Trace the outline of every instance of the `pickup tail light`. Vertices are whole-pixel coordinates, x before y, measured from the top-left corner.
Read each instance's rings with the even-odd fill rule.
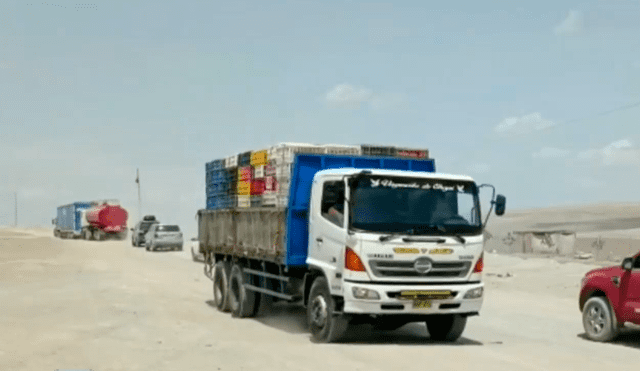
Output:
[[[366,271],[365,267],[359,257],[351,248],[347,247],[345,253],[345,268],[352,271],[362,272]]]
[[[474,273],[482,273],[484,264],[483,263],[483,256],[484,252],[482,252],[479,259],[475,265],[473,272]]]

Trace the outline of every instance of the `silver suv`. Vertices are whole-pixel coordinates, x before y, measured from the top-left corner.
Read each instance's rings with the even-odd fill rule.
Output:
[[[151,226],[145,236],[145,246],[147,251],[155,251],[159,248],[168,248],[174,250],[183,250],[183,235],[178,226],[176,225],[170,225],[157,223]]]
[[[132,234],[132,245],[135,247],[141,247],[145,245],[145,236],[153,224],[159,224],[159,221],[155,220],[143,220],[138,222],[135,227],[131,229],[133,233]]]

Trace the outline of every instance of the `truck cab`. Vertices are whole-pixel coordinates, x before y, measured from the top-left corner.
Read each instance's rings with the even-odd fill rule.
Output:
[[[318,171],[313,179],[309,217],[309,243],[307,263],[310,269],[326,279],[330,298],[308,295],[307,305],[310,313],[316,312],[319,319],[332,318],[325,308],[333,306],[327,301],[337,300],[332,305],[351,320],[372,322],[382,328],[397,328],[409,322],[425,321],[432,338],[455,340],[462,333],[468,316],[478,315],[483,301],[483,227],[477,186],[471,177],[432,173],[371,169],[343,169]],[[496,215],[503,215],[505,199],[500,195]],[[318,323],[316,329],[321,334],[323,326],[331,325]]]
[[[640,325],[640,251],[632,257],[625,258],[620,266],[612,266],[589,271],[582,280],[579,301],[579,307],[583,317],[583,325],[588,338],[595,341],[605,342],[614,339],[626,323]]]

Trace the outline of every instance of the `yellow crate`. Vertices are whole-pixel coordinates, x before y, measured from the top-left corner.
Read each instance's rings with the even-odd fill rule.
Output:
[[[255,166],[266,165],[268,162],[268,154],[266,150],[261,150],[263,151],[258,151],[251,154],[250,165]]]
[[[245,195],[247,196],[251,194],[251,182],[249,181],[238,181],[237,192],[238,195]]]

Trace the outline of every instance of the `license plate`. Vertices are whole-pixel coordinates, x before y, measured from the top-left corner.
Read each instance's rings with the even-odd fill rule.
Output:
[[[413,309],[427,309],[431,308],[431,301],[429,300],[421,300],[417,299],[413,301]]]

